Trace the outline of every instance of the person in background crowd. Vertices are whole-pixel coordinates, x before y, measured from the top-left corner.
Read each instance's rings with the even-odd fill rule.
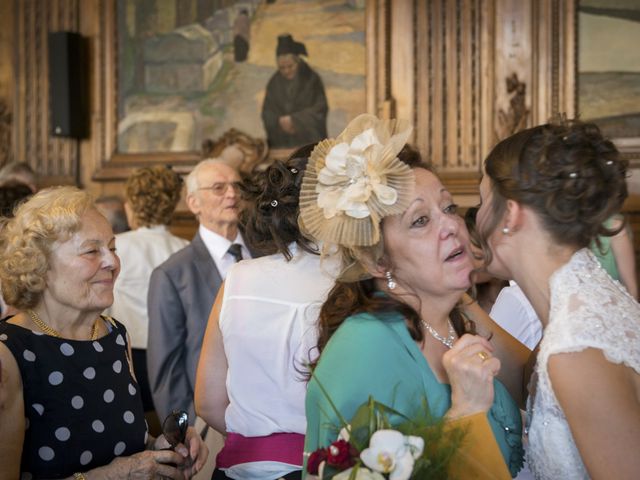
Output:
[[[14,180],[22,183],[28,186],[34,194],[38,189],[38,179],[36,174],[29,164],[25,162],[18,162],[14,161],[6,164],[0,169],[0,184],[2,184]]]
[[[188,429],[185,444],[171,450],[165,437],[154,438],[148,435],[141,398],[132,363],[129,337],[123,324],[101,314],[113,302],[113,287],[121,267],[115,251],[115,239],[109,223],[95,208],[90,195],[74,187],[57,187],[40,191],[18,208],[13,219],[9,220],[0,231],[0,279],[5,299],[21,312],[0,323],[0,353],[3,406],[0,413],[0,479],[28,478],[39,479],[75,478],[188,478],[202,467],[207,457],[207,449],[193,428]]]
[[[528,404],[528,464],[537,479],[584,479],[635,478],[640,470],[640,457],[633,452],[640,451],[640,306],[624,287],[606,273],[588,247],[598,235],[614,235],[618,231],[607,229],[606,220],[620,210],[627,195],[626,175],[627,165],[611,142],[605,139],[596,125],[572,121],[528,128],[498,143],[485,160],[485,174],[480,185],[481,204],[477,217],[477,225],[484,245],[488,272],[503,278],[514,279],[528,298],[544,327]]]
[[[299,55],[308,55],[305,45],[294,40],[290,34],[279,35],[276,51],[277,71],[268,82],[262,110],[262,118],[267,135],[269,148],[292,148],[317,142],[327,137],[327,121],[328,105],[323,83],[320,77]]]
[[[609,229],[618,231],[618,233],[610,237],[604,236],[600,236],[590,244],[590,248],[601,264],[612,278],[621,282],[627,289],[634,298],[638,299],[638,288],[636,272],[636,267],[634,247],[629,226],[624,223],[624,218],[619,215],[614,215],[605,222],[605,227]]]
[[[416,151],[405,146],[413,128],[404,122],[382,121],[371,115],[361,115],[352,121],[338,139],[320,143],[311,156],[302,187],[300,205],[303,230],[328,246],[336,245],[343,259],[343,270],[320,312],[318,349],[321,354],[310,379],[306,399],[307,429],[305,441],[305,456],[337,439],[335,427],[340,425],[335,409],[348,420],[370,396],[409,417],[421,412],[426,398],[432,415],[467,425],[466,445],[452,462],[452,476],[470,478],[482,471],[491,478],[510,478],[522,467],[521,420],[519,409],[501,382],[495,379],[502,363],[495,355],[499,351],[487,339],[477,335],[461,301],[470,284],[470,274],[474,267],[467,230],[448,191]],[[494,344],[501,338],[521,347],[494,324]]]
[[[110,223],[115,234],[123,233],[130,230],[130,227],[128,223],[124,205],[124,200],[118,195],[107,195],[98,197],[95,202],[96,207],[107,219]]]
[[[148,378],[146,356],[149,320],[147,308],[147,295],[150,277],[153,270],[173,254],[187,245],[188,241],[170,233],[168,226],[180,198],[182,187],[182,179],[175,171],[165,166],[155,166],[136,169],[127,180],[125,188],[126,201],[125,207],[128,223],[133,229],[116,235],[116,247],[122,264],[122,268],[114,287],[114,301],[106,313],[122,321],[125,325],[130,336],[136,377],[140,386],[145,412],[152,412],[154,408]]]
[[[226,437],[225,446],[218,456],[214,479],[235,478],[285,479],[301,478],[304,436],[306,425],[304,407],[306,387],[305,377],[299,373],[310,362],[309,353],[316,345],[316,325],[319,308],[334,282],[330,261],[321,265],[318,247],[300,233],[298,225],[298,196],[304,170],[313,145],[295,151],[286,163],[277,161],[254,179],[243,184],[243,194],[248,206],[242,222],[246,225],[245,238],[255,251],[269,255],[237,264],[229,272],[216,300],[207,328],[197,372],[195,401],[197,414]]]
[[[149,331],[147,356],[151,388],[155,407],[161,419],[175,408],[187,411],[200,432],[205,424],[195,417],[194,400],[196,369],[209,314],[219,288],[230,267],[241,258],[252,258],[245,244],[237,221],[242,205],[238,190],[241,178],[236,170],[217,159],[207,159],[198,163],[186,179],[187,195],[186,200],[188,208],[193,212],[199,223],[198,231],[188,246],[175,253],[153,271],[150,281],[148,297]],[[221,437],[214,432],[206,434],[206,440],[213,452],[221,443]]]
[[[31,196],[33,192],[29,186],[17,180],[14,179],[3,182],[0,186],[0,216],[6,218],[13,218],[15,208]],[[18,311],[13,307],[6,304],[1,294],[0,297],[0,320],[11,315],[15,315]]]

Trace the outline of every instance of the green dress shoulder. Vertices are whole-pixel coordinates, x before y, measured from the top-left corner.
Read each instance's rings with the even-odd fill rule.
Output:
[[[360,313],[348,318],[333,335],[323,352],[309,384],[306,399],[307,428],[305,442],[305,454],[309,454],[318,448],[327,446],[336,439],[341,426],[318,382],[324,387],[333,403],[344,418],[348,420],[354,415],[357,408],[371,396],[405,414],[409,415],[421,407],[424,397],[428,401],[432,414],[441,418],[449,408],[451,401],[451,390],[449,385],[438,381],[416,343],[410,336],[403,317],[399,313],[373,314]],[[495,396],[494,405],[488,413],[488,419],[505,461],[512,475],[518,473],[523,461],[523,450],[521,441],[522,427],[520,411],[502,384],[495,380]]]

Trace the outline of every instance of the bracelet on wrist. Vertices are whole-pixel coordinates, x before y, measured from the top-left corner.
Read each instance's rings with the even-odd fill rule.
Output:
[[[77,472],[73,473],[74,480],[87,480],[85,476],[82,472]]]

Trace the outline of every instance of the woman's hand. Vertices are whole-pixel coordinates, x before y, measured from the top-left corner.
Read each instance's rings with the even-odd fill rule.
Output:
[[[179,443],[173,450],[182,457],[184,461],[181,465],[180,469],[186,478],[190,478],[203,468],[209,453],[208,448],[194,427],[190,426],[187,430],[185,438],[185,444]],[[153,448],[156,450],[166,449],[170,448],[170,444],[162,434],[155,439]]]
[[[474,335],[466,334],[455,342],[454,346],[443,355],[443,364],[448,376],[452,392],[452,405],[447,415],[451,418],[455,418],[488,411],[493,402],[494,396],[493,379],[500,369],[500,362],[496,357],[492,356],[493,348],[486,338]]]
[[[189,427],[186,434],[185,445],[180,444],[176,448],[177,451],[184,455],[187,459],[186,464],[190,467],[184,470],[185,477],[189,478],[194,475],[202,469],[207,459],[209,452],[208,448],[199,434],[194,427]]]
[[[184,480],[188,478],[182,470],[186,462],[185,458],[182,454],[169,450],[145,450],[145,451],[126,457],[118,457],[112,461],[109,465],[96,469],[87,475],[90,479],[95,472],[96,478],[117,479],[126,478],[132,480],[144,480],[165,478],[175,480]]]

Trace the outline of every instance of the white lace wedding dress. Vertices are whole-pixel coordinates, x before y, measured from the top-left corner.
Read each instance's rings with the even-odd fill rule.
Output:
[[[609,361],[617,364],[621,363],[640,373],[640,305],[627,292],[623,286],[608,275],[588,249],[582,249],[575,253],[569,262],[554,273],[550,280],[550,309],[549,320],[541,342],[535,370],[537,381],[534,398],[529,398],[527,413],[528,433],[528,444],[527,459],[531,470],[537,479],[584,479],[589,477],[571,434],[566,418],[553,392],[547,369],[548,360],[551,355],[563,352],[578,352],[590,347],[601,350]]]

